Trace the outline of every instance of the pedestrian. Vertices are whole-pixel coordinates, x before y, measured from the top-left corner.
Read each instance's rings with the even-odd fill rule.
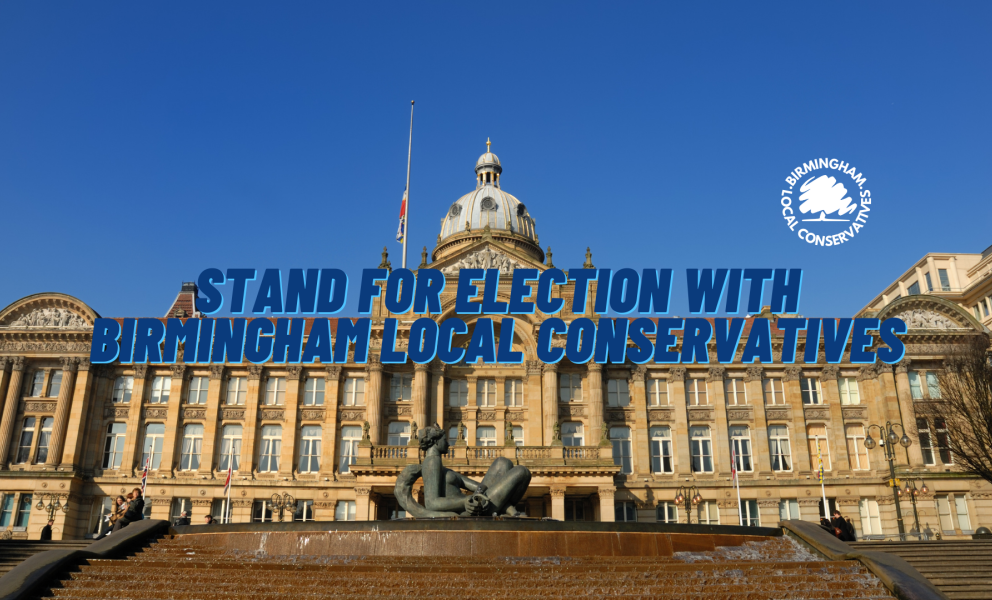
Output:
[[[207,525],[211,525],[215,524],[215,521],[213,516],[208,514],[204,518],[204,524]]]
[[[839,510],[835,509],[832,514],[832,518],[830,523],[836,537],[842,541],[848,542],[852,541],[848,533],[848,525],[841,515]]]
[[[191,524],[189,515],[187,511],[182,511],[179,517],[174,521],[173,526],[187,526]]]
[[[143,519],[144,502],[140,488],[135,488],[128,495],[128,502],[127,509],[122,517],[116,520],[113,530],[115,532],[133,522],[138,521]]]
[[[834,529],[831,525],[830,521],[825,517],[820,517],[820,527],[825,531],[832,535],[836,535]]]
[[[45,527],[42,529],[39,540],[44,541],[52,541],[52,527],[54,524],[54,520],[50,519]]]
[[[850,519],[845,517],[845,521],[847,525],[847,532],[849,537],[849,541],[857,541],[857,532],[855,527],[853,523]]]

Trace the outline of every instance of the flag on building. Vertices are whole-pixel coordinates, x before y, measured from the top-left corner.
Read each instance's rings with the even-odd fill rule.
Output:
[[[229,464],[229,468],[226,480],[224,485],[223,494],[228,497],[230,496],[231,487],[233,470],[233,457],[228,460]]]
[[[822,458],[822,454],[819,442],[817,439],[817,446],[818,462],[819,464],[817,472],[818,481],[823,482],[824,480],[824,468]]]
[[[399,218],[399,223],[395,241],[402,243],[406,234],[407,212],[407,201],[408,195],[406,189],[403,196]]]
[[[146,487],[150,455],[146,460],[142,476],[141,483],[141,492],[144,496]]]

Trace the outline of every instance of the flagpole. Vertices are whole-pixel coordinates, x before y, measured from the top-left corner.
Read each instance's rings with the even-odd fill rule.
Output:
[[[406,185],[406,208],[404,220],[404,230],[402,256],[402,268],[406,269],[407,263],[407,242],[409,235],[410,193],[409,195],[412,148],[413,117],[414,115],[414,101],[411,101],[411,110],[410,129],[408,151],[408,159]]]
[[[735,476],[736,487],[737,491],[737,495],[739,511],[739,525],[744,527],[743,512],[743,507],[741,501],[740,491],[739,486],[739,478]]]
[[[817,440],[818,459],[819,465],[818,473],[821,485],[821,491],[824,507],[824,516],[828,521],[830,520],[829,511],[829,507],[826,495],[825,496],[824,473],[822,458],[822,452],[819,444],[819,440]]]

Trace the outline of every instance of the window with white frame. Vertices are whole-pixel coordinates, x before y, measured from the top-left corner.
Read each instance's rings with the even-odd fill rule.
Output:
[[[691,472],[697,472],[708,473],[713,472],[712,443],[709,426],[695,426],[689,428],[691,459]]]
[[[222,434],[220,458],[218,466],[220,471],[227,471],[229,468],[235,471],[239,469],[243,431],[243,426],[236,424],[230,424],[224,426],[222,430]]]
[[[925,465],[930,466],[935,465],[935,456],[933,451],[931,434],[928,422],[926,418],[917,418],[916,422],[918,439],[920,444],[922,454]]]
[[[35,464],[43,464],[47,461],[51,439],[54,421],[54,417],[45,417],[41,419],[41,426],[37,449],[35,455]]]
[[[637,522],[636,506],[634,502],[626,501],[618,501],[614,503],[615,521],[618,522]]]
[[[261,522],[273,522],[273,509],[271,503],[267,500],[254,500],[252,508],[252,522],[260,523]],[[278,515],[274,518],[278,519]]]
[[[523,406],[522,398],[523,392],[523,380],[519,379],[506,379],[504,385],[504,405],[507,406],[518,407]]]
[[[871,537],[883,535],[878,503],[875,499],[865,498],[861,498],[859,504],[862,531],[861,534],[863,539],[867,539]]]
[[[944,419],[939,418],[935,418],[933,422],[935,435],[937,443],[938,456],[943,464],[948,465],[953,464],[953,456],[951,451],[951,447],[949,439],[949,433]]]
[[[304,388],[304,400],[303,404],[306,406],[321,406],[324,404],[325,388],[325,379],[321,377],[307,377]]]
[[[584,439],[583,426],[581,422],[566,422],[561,424],[561,428],[560,429],[563,445],[571,447],[584,445]]]
[[[751,472],[753,468],[751,454],[751,443],[749,429],[747,426],[729,426],[729,433],[733,451],[736,461],[736,468],[738,472]]]
[[[945,269],[938,269],[938,278],[940,282],[941,287],[941,291],[951,291],[950,280],[949,282],[948,271]]]
[[[668,389],[668,382],[664,379],[653,378],[648,380],[648,398],[650,406],[666,406],[669,404]]]
[[[17,464],[22,464],[27,463],[30,459],[31,449],[33,444],[36,427],[36,417],[28,417],[23,420],[15,462]]]
[[[865,439],[865,432],[863,424],[850,424],[846,426],[847,442],[847,446],[851,469],[857,471],[870,470],[868,450],[864,445]]]
[[[840,401],[842,405],[856,405],[860,404],[860,396],[858,383],[856,378],[848,377],[842,377],[838,379],[838,384],[840,396]]]
[[[184,427],[184,432],[181,450],[180,466],[180,470],[185,471],[191,471],[199,468],[203,441],[204,427],[202,424],[189,424]]]
[[[341,427],[341,446],[339,471],[342,473],[348,473],[351,465],[357,461],[358,445],[362,438],[362,428],[359,426],[349,425]]]
[[[281,449],[282,433],[282,427],[279,425],[264,425],[261,430],[261,440],[259,467],[259,472],[277,472],[279,469],[279,462]]]
[[[777,472],[792,471],[791,447],[789,437],[788,427],[783,425],[769,425],[768,430],[770,453],[772,470]]]
[[[524,433],[524,428],[520,425],[516,425],[512,427],[512,433],[513,439],[515,446],[525,446]]]
[[[158,470],[160,466],[164,441],[165,425],[161,423],[151,423],[146,426],[141,462],[142,469],[147,465],[149,470]]]
[[[53,370],[50,375],[48,387],[48,397],[57,397],[61,389],[62,380],[63,374],[62,370]]]
[[[134,379],[133,376],[120,376],[115,381],[112,397],[112,401],[115,403],[129,403],[132,395]]]
[[[780,378],[764,378],[762,381],[762,387],[765,404],[776,405],[784,404],[785,400],[782,379]]]
[[[301,441],[298,471],[301,473],[319,473],[320,465],[322,430],[319,425],[304,425],[301,430]]]
[[[189,389],[187,396],[187,404],[198,404],[205,405],[207,402],[209,387],[209,378],[204,376],[195,376],[190,379]]]
[[[564,403],[571,402],[582,402],[581,375],[565,373],[560,375],[559,380],[559,401]]]
[[[678,523],[678,507],[676,504],[665,501],[658,504],[656,508],[656,518],[657,522],[666,523]]]
[[[449,428],[448,434],[449,446],[453,446],[458,440],[458,433],[459,429],[456,425]]]
[[[478,379],[476,385],[476,393],[477,405],[483,407],[496,407],[496,379]]]
[[[0,502],[0,527],[5,529],[11,525],[13,519],[15,496],[13,493],[4,493]]]
[[[823,471],[830,471],[831,467],[829,449],[825,424],[812,424],[807,426],[807,434],[809,446],[811,465],[812,471],[818,471],[822,459]]]
[[[392,446],[404,446],[408,444],[410,440],[410,422],[393,422],[388,425],[387,441],[387,445]]]
[[[822,397],[820,391],[819,379],[813,378],[801,378],[801,387],[802,401],[804,405],[817,405],[822,403]]]
[[[127,427],[127,423],[109,423],[105,440],[104,451],[103,469],[108,470],[119,469],[121,464],[125,445],[125,436]]]
[[[615,407],[627,407],[630,403],[630,399],[628,383],[627,379],[609,379],[607,384],[608,396],[608,406]]]
[[[226,402],[227,405],[244,405],[246,400],[247,388],[247,377],[230,377],[228,380]],[[271,378],[267,381],[272,382]]]
[[[467,380],[459,379],[453,379],[449,384],[449,392],[448,396],[449,402],[449,406],[458,407],[468,406],[468,384]]]
[[[390,400],[393,402],[408,401],[412,400],[412,374],[395,373],[390,376]]]
[[[292,517],[292,521],[297,522],[308,522],[314,520],[313,505],[314,500],[299,500],[296,505],[296,509],[293,513]]]
[[[339,500],[336,505],[335,510],[335,521],[352,521],[356,520],[356,505],[355,501],[341,501]]]
[[[917,400],[923,399],[923,395],[920,375],[918,371],[908,371],[908,377],[910,386],[910,390],[912,399]]]
[[[966,498],[962,495],[955,495],[954,499],[956,516],[958,521],[958,527],[962,532],[963,535],[972,535],[973,533]]]
[[[168,403],[173,378],[169,377],[157,376],[153,378],[151,392],[149,400],[149,404],[163,404]]]
[[[934,498],[936,505],[939,519],[940,527],[944,534],[954,535],[955,528],[952,516],[949,495],[938,495]]]
[[[629,427],[611,427],[609,431],[610,438],[613,450],[613,457],[615,465],[621,466],[621,474],[632,474],[631,432]]]
[[[798,499],[781,499],[779,502],[779,508],[780,520],[797,520],[801,519],[799,504],[798,503]]]
[[[742,500],[739,506],[742,511],[743,523],[744,526],[755,527],[760,527],[760,519],[757,500]]]
[[[269,406],[278,405],[285,405],[286,377],[269,377],[266,382],[266,387],[264,404]],[[239,403],[244,403],[243,400]]]
[[[565,521],[584,521],[584,501],[581,499],[565,499]]]
[[[365,381],[364,378],[352,377],[347,377],[344,383],[344,391],[343,406],[364,406]]]
[[[32,494],[26,494],[22,493],[19,501],[16,515],[14,521],[14,531],[25,531],[29,522],[30,514],[32,507],[33,498]]]
[[[674,471],[672,456],[672,442],[671,429],[667,426],[650,427],[649,433],[650,437],[651,465],[652,472],[658,474],[673,473]]]
[[[941,393],[937,374],[927,370],[926,375],[927,391],[931,399],[937,399],[941,398]]]
[[[476,446],[488,447],[492,446],[496,446],[496,432],[495,427],[489,426],[481,426],[476,428]]]
[[[39,370],[34,373],[31,381],[28,387],[29,390],[28,397],[41,397],[44,389],[44,380],[45,374],[43,370]]]
[[[710,525],[719,525],[720,521],[718,508],[715,501],[710,500],[700,502],[697,506],[697,521],[699,524]]]
[[[704,379],[690,379],[685,382],[685,387],[686,401],[688,405],[708,405],[706,383]]]
[[[87,537],[98,537],[102,534],[106,518],[111,513],[112,503],[115,497],[107,496],[94,498],[89,525],[87,530],[88,534]],[[10,521],[3,518],[3,512],[0,512],[0,527],[6,527]],[[3,501],[3,508],[6,508],[6,496]]]
[[[747,404],[747,399],[745,385],[743,379],[726,379],[724,382],[724,388],[727,404],[732,405],[743,405]]]

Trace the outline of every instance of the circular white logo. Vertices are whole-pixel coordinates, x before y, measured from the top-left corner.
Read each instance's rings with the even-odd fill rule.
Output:
[[[866,179],[855,167],[844,161],[833,158],[818,158],[802,164],[789,173],[785,180],[789,188],[781,190],[781,207],[786,226],[808,244],[827,247],[840,245],[854,238],[866,224],[871,210],[871,192],[865,187]]]

